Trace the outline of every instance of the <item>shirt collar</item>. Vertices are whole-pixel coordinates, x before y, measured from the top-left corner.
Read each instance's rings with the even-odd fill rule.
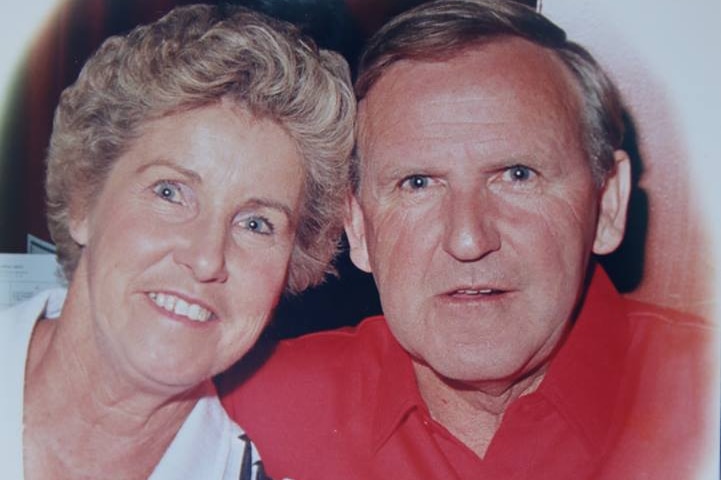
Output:
[[[243,449],[245,442],[241,437],[243,433],[242,429],[229,419],[221,405],[212,382],[206,382],[205,390],[171,443],[150,477],[151,480],[159,480],[183,478],[221,479],[228,478],[238,478]],[[254,448],[253,460],[257,459],[257,452]]]
[[[380,374],[378,380],[378,388],[373,409],[373,431],[372,444],[376,452],[393,433],[411,410],[418,408],[428,411],[418,389],[410,357],[395,339],[389,329],[383,317],[377,317],[382,331],[381,339],[383,343],[380,347],[382,351]]]
[[[571,427],[577,429],[590,451],[598,451],[610,432],[614,410],[615,400],[620,393],[620,388],[630,341],[629,325],[623,321],[625,309],[623,300],[602,268],[594,264],[590,283],[570,334],[554,359],[536,393],[547,397],[568,420]]]

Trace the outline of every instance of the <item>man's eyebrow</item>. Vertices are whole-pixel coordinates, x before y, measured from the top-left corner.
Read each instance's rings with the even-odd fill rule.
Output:
[[[442,166],[431,164],[426,164],[419,162],[414,164],[408,164],[394,165],[380,172],[382,176],[390,178],[402,178],[408,176],[417,174],[420,175],[439,175],[443,170]]]
[[[150,162],[143,164],[136,170],[135,174],[141,174],[151,168],[160,166],[169,168],[178,172],[185,176],[189,177],[199,184],[202,180],[200,175],[194,171],[181,166],[172,161],[165,158],[158,158]]]

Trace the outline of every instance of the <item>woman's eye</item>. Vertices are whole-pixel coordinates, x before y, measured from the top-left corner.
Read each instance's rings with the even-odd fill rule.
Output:
[[[523,182],[528,180],[532,178],[536,174],[533,170],[523,165],[515,165],[505,170],[504,175],[510,180],[514,182]]]
[[[161,181],[154,185],[153,190],[156,195],[162,199],[172,203],[182,203],[181,189],[179,185],[173,182],[167,181]]]
[[[411,175],[411,176],[404,178],[401,183],[401,188],[405,188],[413,190],[419,190],[428,187],[430,181],[429,177],[422,175]]]
[[[241,221],[241,225],[249,231],[263,235],[270,235],[274,232],[274,228],[271,222],[267,219],[261,216],[251,216]]]

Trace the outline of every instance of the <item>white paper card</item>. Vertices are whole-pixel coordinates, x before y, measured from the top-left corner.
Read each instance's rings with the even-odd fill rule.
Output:
[[[0,310],[4,309],[29,298],[43,290],[58,287],[62,285],[59,275],[60,270],[54,255],[34,254],[10,254],[0,253]]]

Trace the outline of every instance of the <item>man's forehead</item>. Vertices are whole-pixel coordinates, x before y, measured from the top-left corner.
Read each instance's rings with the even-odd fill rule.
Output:
[[[404,59],[394,62],[380,74],[359,104],[363,105],[371,97],[379,91],[403,94],[414,85],[434,84],[442,87],[448,78],[446,74],[449,65],[473,65],[464,75],[470,81],[494,78],[500,81],[509,74],[508,69],[512,67],[514,76],[524,75],[543,78],[549,74],[555,77],[562,71],[569,72],[556,52],[520,37],[504,35],[470,45],[444,58],[422,59]]]
[[[571,74],[554,53],[520,38],[504,38],[468,49],[446,61],[400,61],[390,67],[379,79],[360,103],[358,122],[358,142],[361,150],[372,149],[375,144],[392,138],[400,127],[405,136],[417,135],[423,138],[433,135],[433,125],[449,121],[458,123],[479,121],[488,122],[513,122],[516,114],[529,118],[537,118],[539,127],[566,122],[575,131],[579,123],[580,99]],[[499,108],[510,104],[519,106],[515,112]]]

